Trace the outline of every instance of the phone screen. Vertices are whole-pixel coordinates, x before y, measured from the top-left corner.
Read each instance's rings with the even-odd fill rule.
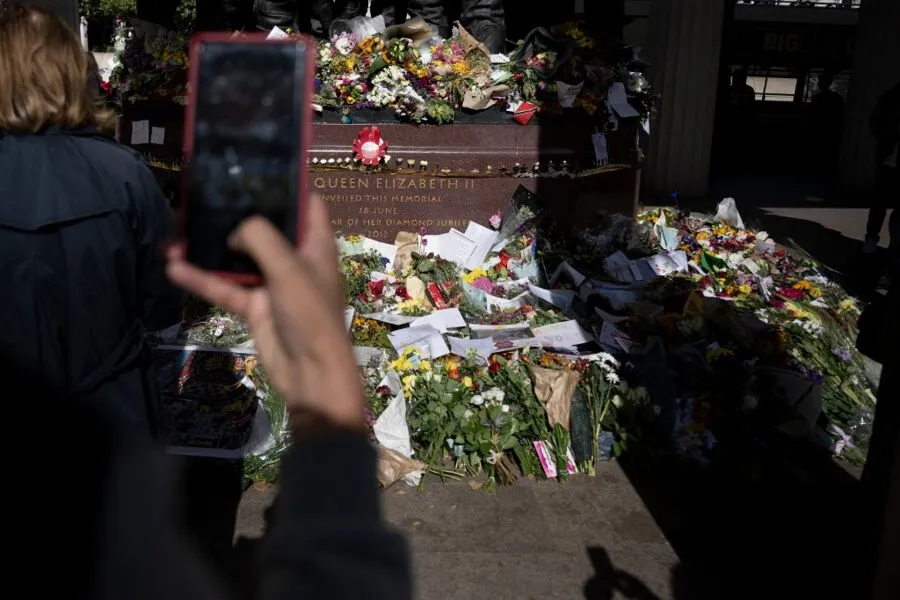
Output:
[[[186,212],[187,259],[194,264],[208,270],[233,273],[258,274],[258,268],[249,257],[228,247],[227,238],[241,221],[254,214],[268,218],[293,244],[297,237],[299,202],[298,176],[300,168],[304,168],[301,128],[307,79],[304,43],[290,44],[245,43],[230,41],[201,43],[197,50],[197,88],[191,97],[195,104],[192,152],[188,169]]]

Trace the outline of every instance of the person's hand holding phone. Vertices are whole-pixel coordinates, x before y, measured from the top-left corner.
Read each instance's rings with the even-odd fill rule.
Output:
[[[264,281],[259,287],[246,288],[233,281],[197,268],[185,261],[183,251],[174,247],[169,253],[168,275],[173,282],[192,294],[232,312],[244,319],[252,334],[258,355],[272,384],[282,397],[295,425],[301,428],[311,423],[320,422],[346,429],[363,430],[365,421],[362,386],[345,326],[342,286],[337,266],[337,251],[326,206],[315,194],[308,202],[304,240],[299,250],[293,247],[270,222],[261,217],[250,217],[236,229],[229,241],[233,248],[249,255],[257,263]]]

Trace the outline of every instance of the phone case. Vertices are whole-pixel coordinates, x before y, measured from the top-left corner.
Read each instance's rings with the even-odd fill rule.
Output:
[[[306,68],[310,81],[305,87],[301,101],[306,109],[301,113],[300,126],[300,152],[298,173],[297,224],[295,244],[299,246],[303,241],[306,205],[308,177],[307,154],[311,139],[312,117],[312,79],[315,68],[316,45],[312,38],[305,35],[278,39],[267,39],[266,33],[235,34],[224,32],[202,32],[193,36],[190,42],[188,76],[190,90],[196,90],[198,85],[198,49],[201,44],[210,42],[221,43],[237,42],[244,43],[275,44],[296,44],[299,40],[306,44]],[[179,230],[184,241],[186,252],[188,240],[186,236],[189,171],[193,156],[193,144],[196,115],[196,105],[191,99],[189,94],[186,108],[183,147],[184,174],[181,187],[182,201],[176,218]],[[261,283],[261,277],[255,274],[228,272],[215,272],[220,276],[247,285],[256,285]]]

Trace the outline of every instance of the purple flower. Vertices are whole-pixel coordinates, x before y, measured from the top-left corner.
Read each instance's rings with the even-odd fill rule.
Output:
[[[832,348],[832,353],[842,361],[845,362],[850,362],[852,358],[851,353],[845,348],[840,346],[836,346]]]
[[[812,369],[807,369],[807,375],[810,380],[818,385],[822,385],[824,382],[824,376],[816,371]]]

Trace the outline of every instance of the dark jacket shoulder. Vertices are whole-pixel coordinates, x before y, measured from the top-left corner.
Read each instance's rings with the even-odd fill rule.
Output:
[[[0,139],[0,197],[6,200],[0,204],[0,225],[22,230],[34,231],[47,226],[98,216],[108,212],[140,210],[134,203],[141,203],[147,195],[159,197],[152,193],[157,187],[150,167],[140,154],[95,131],[88,130],[71,132],[48,132],[36,135],[3,135]],[[26,201],[39,196],[40,202]]]

